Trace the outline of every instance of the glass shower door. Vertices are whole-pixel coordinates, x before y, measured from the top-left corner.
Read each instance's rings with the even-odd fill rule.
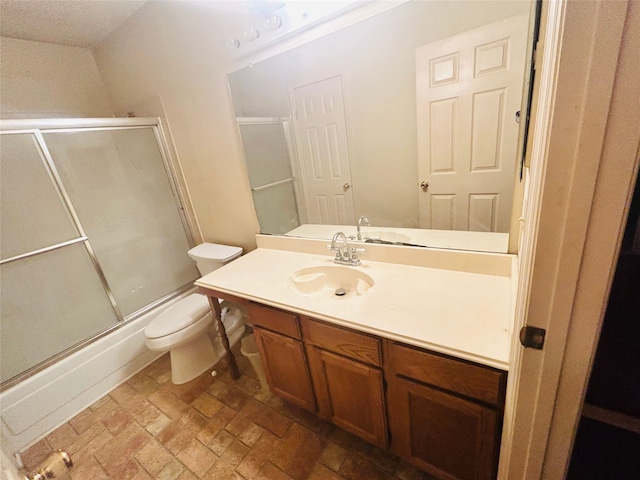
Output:
[[[20,123],[1,133],[0,184],[2,214],[0,218],[0,380],[2,387],[17,382],[113,330],[128,320],[132,320],[192,287],[199,273],[187,253],[193,242],[162,145],[160,128],[153,118],[152,119],[74,120],[73,127],[61,128],[62,121],[42,121],[43,126]]]
[[[2,213],[0,217],[0,303],[2,307],[0,325],[0,381],[5,381],[117,323],[119,319],[86,247],[86,238],[77,227],[62,192],[58,189],[35,132],[2,134],[0,190]]]
[[[141,127],[137,128],[53,132],[44,134],[45,141],[82,226],[91,243],[117,304],[125,318],[170,293],[192,283],[198,276],[197,270],[187,254],[190,246],[153,128]]]

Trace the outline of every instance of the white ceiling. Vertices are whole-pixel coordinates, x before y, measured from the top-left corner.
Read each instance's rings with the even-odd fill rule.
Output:
[[[0,36],[79,47],[90,48],[101,42],[147,2],[156,0],[0,0]],[[225,11],[229,21],[222,24],[229,29],[237,28],[233,21],[238,22],[237,18],[246,18],[246,16],[265,15],[283,6],[285,2],[274,0],[171,0],[196,3],[204,7],[215,9],[223,16]],[[224,34],[229,33],[223,26]]]
[[[88,48],[94,46],[105,38],[144,4],[148,0],[0,0],[0,35],[13,38]]]

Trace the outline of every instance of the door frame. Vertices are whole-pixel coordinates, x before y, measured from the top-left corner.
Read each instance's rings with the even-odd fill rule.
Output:
[[[640,9],[636,2],[599,0],[591,2],[545,1],[546,29],[540,39],[545,51],[536,55],[543,61],[538,72],[540,85],[531,146],[532,159],[526,182],[519,257],[519,276],[515,309],[514,334],[524,323],[547,329],[544,350],[523,349],[514,335],[499,475],[501,479],[548,479],[563,478],[569,463],[573,444],[621,238],[620,226],[624,225],[638,167],[638,146],[640,142],[640,104],[634,82],[640,75],[640,62],[632,53],[640,28]],[[624,60],[618,66],[619,54]]]

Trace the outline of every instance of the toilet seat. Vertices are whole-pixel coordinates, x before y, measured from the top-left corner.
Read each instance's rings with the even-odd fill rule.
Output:
[[[154,338],[146,337],[145,343],[150,350],[160,351],[178,347],[183,344],[192,340],[199,335],[204,334],[211,324],[212,315],[209,314],[203,317],[194,323],[173,333],[160,337]]]
[[[191,294],[176,303],[161,313],[147,325],[144,331],[145,345],[149,350],[162,352],[169,351],[171,356],[172,383],[181,384],[191,380],[205,371],[216,363],[225,354],[220,337],[217,333],[217,322],[212,324],[213,317],[207,296],[199,294]],[[224,325],[230,345],[236,344],[243,333],[245,328],[242,313],[237,306],[224,302],[220,306],[222,311]]]
[[[159,345],[178,345],[184,337],[185,339],[200,332],[208,327],[213,318],[207,297],[201,294],[191,294],[167,309],[150,322],[144,331],[147,343],[152,342],[155,348],[164,348]],[[226,311],[227,302],[220,306],[223,310],[223,323],[228,335],[234,332],[242,323],[241,313],[237,311]]]
[[[192,325],[211,312],[208,301],[204,295],[198,294],[191,294],[170,307],[153,319],[145,329],[145,336],[148,338],[160,338],[175,333]]]

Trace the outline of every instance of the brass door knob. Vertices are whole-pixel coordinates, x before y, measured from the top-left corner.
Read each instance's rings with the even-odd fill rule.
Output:
[[[419,184],[421,188],[421,189],[426,192],[427,191],[429,187],[429,183],[427,181],[423,181]]]
[[[352,186],[348,183],[344,183],[343,188],[345,190],[347,190]]]

